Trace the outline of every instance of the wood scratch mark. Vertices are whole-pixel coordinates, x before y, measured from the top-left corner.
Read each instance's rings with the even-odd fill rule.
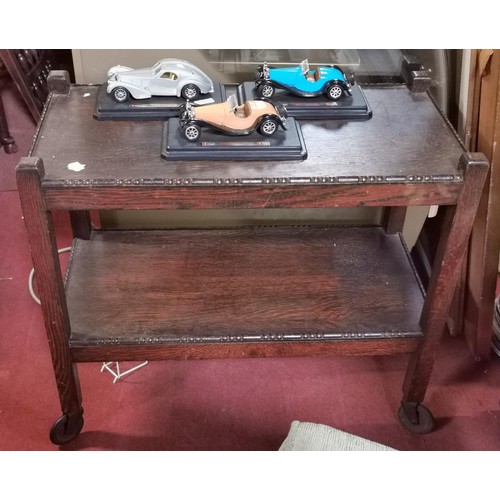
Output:
[[[272,196],[272,193],[269,193],[268,197],[263,206],[263,208],[266,208]]]

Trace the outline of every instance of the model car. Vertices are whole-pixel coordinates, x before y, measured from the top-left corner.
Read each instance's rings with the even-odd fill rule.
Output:
[[[107,91],[116,101],[121,103],[126,101],[131,97],[138,99],[145,99],[154,96],[175,96],[193,100],[197,99],[199,95],[213,92],[213,82],[205,73],[188,61],[172,58],[167,58],[159,61],[150,68],[136,69],[118,65],[111,68],[108,72]]]
[[[247,135],[257,130],[264,136],[273,136],[280,126],[286,131],[287,109],[281,104],[274,104],[265,100],[249,100],[238,106],[236,95],[231,95],[226,102],[201,106],[195,106],[188,101],[180,107],[180,127],[185,138],[189,141],[194,142],[200,138],[202,125],[224,132],[229,135]]]
[[[314,69],[310,69],[307,58],[297,66],[280,68],[269,68],[266,63],[258,67],[258,73],[255,82],[257,93],[260,97],[271,98],[274,94],[276,88],[284,89],[294,94],[304,97],[315,97],[323,94],[330,99],[335,101],[346,95],[352,95],[351,88],[354,82],[352,76],[349,81],[343,70],[337,66],[318,66]]]

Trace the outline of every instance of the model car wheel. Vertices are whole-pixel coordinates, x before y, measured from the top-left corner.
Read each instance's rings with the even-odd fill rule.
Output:
[[[343,89],[340,85],[336,84],[332,84],[334,85],[329,86],[326,93],[327,97],[332,100],[337,100],[341,98],[343,94]]]
[[[115,100],[120,103],[127,101],[129,98],[129,91],[123,87],[117,87],[112,91],[112,95]]]
[[[194,100],[199,96],[200,92],[200,91],[197,86],[196,86],[192,84],[188,84],[182,88],[181,94],[184,99],[189,100]]]
[[[265,84],[260,84],[257,88],[258,93],[260,97],[266,98],[270,98],[274,95],[275,91],[274,87],[270,84],[264,83]]]
[[[267,118],[262,121],[259,127],[260,133],[265,136],[272,136],[277,131],[278,127],[278,123],[275,119],[269,118]]]
[[[199,126],[195,124],[189,124],[187,125],[186,125],[183,131],[186,139],[191,142],[194,142],[198,140],[201,134],[201,131]]]

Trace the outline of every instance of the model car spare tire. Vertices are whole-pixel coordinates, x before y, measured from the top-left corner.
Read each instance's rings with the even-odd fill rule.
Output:
[[[343,94],[343,89],[341,85],[337,84],[332,84],[327,88],[326,95],[328,98],[335,101],[341,98]]]
[[[259,126],[259,131],[262,135],[267,136],[272,136],[277,131],[279,124],[277,120],[273,118],[266,118],[261,121],[261,122]]]
[[[288,113],[287,109],[285,105],[281,103],[276,103],[275,106],[276,110],[280,116],[284,119],[288,118]]]
[[[192,84],[188,84],[182,88],[181,95],[184,99],[189,100],[193,100],[197,99],[200,93],[200,90],[196,85]]]
[[[120,103],[125,102],[129,99],[129,92],[126,88],[122,87],[117,87],[112,90],[112,95],[115,100]]]
[[[258,94],[260,97],[269,99],[274,95],[275,91],[274,87],[271,85],[267,83],[263,83],[258,86],[257,89]]]

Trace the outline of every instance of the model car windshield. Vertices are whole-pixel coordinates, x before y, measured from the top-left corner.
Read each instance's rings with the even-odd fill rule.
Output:
[[[154,76],[158,76],[161,70],[161,64],[157,63],[152,67],[152,68]]]
[[[302,74],[306,74],[309,70],[309,64],[307,59],[300,63],[300,67],[301,67]]]

